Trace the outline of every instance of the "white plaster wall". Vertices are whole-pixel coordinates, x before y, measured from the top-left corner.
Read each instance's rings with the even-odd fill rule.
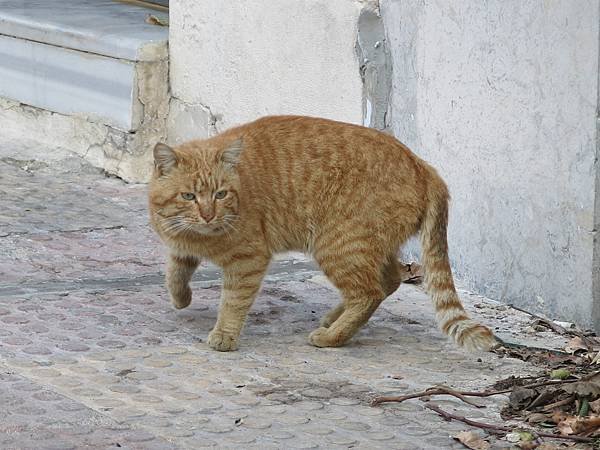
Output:
[[[177,142],[179,135],[203,137],[210,133],[269,114],[302,114],[332,118],[357,123],[362,121],[362,85],[354,47],[359,13],[369,2],[346,0],[248,0],[241,2],[224,2],[220,0],[172,0],[170,6],[170,46],[171,86],[174,99],[172,105],[180,119],[179,125],[171,123],[169,139]],[[212,120],[206,120],[206,110],[212,115]],[[200,129],[185,129],[200,124]],[[185,114],[199,116],[186,119]]]
[[[597,88],[598,84],[599,2],[595,0],[491,0],[483,2],[479,0],[381,0],[382,13],[391,47],[394,68],[392,106],[393,128],[396,136],[437,167],[449,185],[453,198],[449,232],[452,261],[456,274],[478,292],[500,300],[524,306],[588,326],[592,324],[592,275],[594,215]]]

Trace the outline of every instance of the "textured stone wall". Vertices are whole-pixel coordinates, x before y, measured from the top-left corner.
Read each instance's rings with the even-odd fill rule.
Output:
[[[594,257],[596,171],[599,1],[595,0],[520,1],[490,0],[417,1],[381,0],[381,7],[393,61],[392,127],[396,136],[437,167],[448,183],[453,197],[449,235],[454,272],[474,290],[490,297],[585,325],[600,324],[600,311],[594,310],[594,296],[599,297],[600,277],[597,270],[595,291],[591,280]]]
[[[252,0],[241,2],[174,0],[170,6],[170,52],[172,101],[169,125],[169,141],[176,142],[208,135],[267,114],[300,114],[324,117],[356,123],[366,122],[384,128],[391,84],[390,77],[389,54],[384,41],[384,32],[376,1],[320,0]]]

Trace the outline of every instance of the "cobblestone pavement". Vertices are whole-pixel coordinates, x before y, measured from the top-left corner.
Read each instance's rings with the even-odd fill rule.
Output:
[[[325,311],[337,301],[337,294],[308,260],[292,256],[276,260],[253,309],[237,352],[220,353],[209,350],[204,341],[216,318],[219,294],[219,271],[207,266],[195,277],[193,304],[181,312],[171,309],[163,282],[163,249],[148,227],[144,186],[126,184],[90,170],[65,173],[39,165],[0,160],[0,406],[0,448],[38,449],[101,448],[159,449],[178,448],[353,448],[376,449],[463,448],[449,436],[469,427],[443,421],[416,401],[371,408],[368,403],[374,395],[404,393],[444,382],[458,388],[483,388],[500,378],[529,373],[535,369],[515,359],[502,359],[492,354],[469,354],[453,346],[437,330],[429,300],[419,288],[406,285],[385,302],[371,321],[347,347],[321,350],[307,345],[307,337]],[[460,292],[470,312],[495,328],[504,339],[524,339],[528,316],[483,298]],[[501,399],[485,399],[486,409],[476,410],[450,398],[437,402],[449,411],[497,422]],[[548,345],[557,340],[548,334],[527,336],[536,346]]]

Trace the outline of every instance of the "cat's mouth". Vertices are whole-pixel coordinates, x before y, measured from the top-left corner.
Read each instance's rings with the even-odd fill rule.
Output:
[[[198,224],[194,226],[194,231],[199,234],[209,236],[214,236],[222,234],[226,231],[223,225],[219,225],[215,224],[216,225],[206,224]]]
[[[213,226],[213,227],[208,229],[204,234],[212,236],[217,235],[223,234],[225,231],[225,229],[221,226]]]

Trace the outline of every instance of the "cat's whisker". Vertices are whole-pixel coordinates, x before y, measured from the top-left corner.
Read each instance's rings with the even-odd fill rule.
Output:
[[[173,235],[184,235],[195,232],[193,229],[194,224],[190,222],[187,218],[179,216],[172,216],[174,217],[165,218],[160,220],[162,226],[165,233]]]
[[[163,226],[164,226],[165,230],[169,230],[178,226],[179,224],[179,220],[176,218],[166,218],[168,219],[164,219],[161,221]]]
[[[239,232],[238,228],[237,228],[230,222],[226,222],[228,221],[224,222],[224,225],[230,229],[231,229],[236,232]]]
[[[232,236],[232,232],[231,231],[227,226],[224,226],[222,229],[224,233],[227,237],[231,237]]]
[[[222,223],[223,227],[223,229],[227,231],[230,234],[232,230],[237,233],[239,233],[240,232],[238,228],[237,228],[229,221],[224,220]]]
[[[195,228],[196,222],[184,221],[182,224],[182,228],[181,233],[185,235],[194,234],[198,232]]]

